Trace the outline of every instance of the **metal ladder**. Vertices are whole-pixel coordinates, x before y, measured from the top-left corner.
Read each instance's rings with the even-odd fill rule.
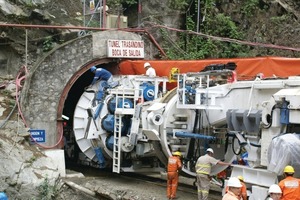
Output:
[[[122,115],[120,114],[115,114],[114,127],[114,137],[113,154],[113,172],[118,173],[120,173],[121,161],[121,144],[122,120]]]
[[[135,113],[135,109],[136,105],[135,102],[139,97],[139,89],[120,89],[116,88],[111,91],[111,93],[116,95],[116,108],[114,116],[114,134],[113,155],[113,172],[118,173],[120,173],[121,165],[121,152],[122,122],[122,117],[125,115],[134,115]],[[118,106],[119,99],[132,99],[133,103],[133,108],[127,108],[123,106],[119,107]]]
[[[186,156],[188,146],[187,146],[189,139],[184,138],[178,138],[174,140],[172,139],[169,140],[169,145],[172,152],[177,151],[178,151],[184,156]],[[172,122],[170,123],[174,125],[173,130],[174,130],[181,131],[179,130],[185,131],[188,124],[188,120],[187,122],[188,117],[186,114],[182,114],[178,113],[177,114],[173,114],[173,116],[175,120]],[[181,143],[175,142],[179,139]]]

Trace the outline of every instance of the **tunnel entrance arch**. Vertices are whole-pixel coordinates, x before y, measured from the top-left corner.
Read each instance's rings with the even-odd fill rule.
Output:
[[[96,65],[103,65],[107,67],[112,67],[108,70],[115,70],[118,63],[116,59],[107,58],[106,42],[108,39],[125,40],[141,40],[141,36],[134,33],[122,31],[104,31],[93,33],[68,42],[54,49],[41,58],[30,71],[25,82],[21,97],[21,104],[24,117],[30,129],[41,129],[46,131],[46,138],[45,147],[61,147],[61,143],[63,130],[63,120],[62,115],[66,112],[71,112],[69,105],[76,100],[78,94],[83,90],[85,86],[89,85],[88,81],[92,79],[92,73],[88,72],[90,67]]]

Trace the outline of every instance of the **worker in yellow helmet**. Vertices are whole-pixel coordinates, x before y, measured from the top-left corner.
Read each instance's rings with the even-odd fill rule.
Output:
[[[240,181],[242,185],[241,190],[241,194],[240,195],[242,199],[243,200],[247,200],[247,188],[245,183],[244,180],[243,176],[237,176],[237,177]]]
[[[182,166],[181,157],[181,153],[178,151],[174,152],[173,151],[173,155],[169,157],[168,161],[167,172],[167,196],[169,200],[174,199],[176,198],[176,194],[178,185],[179,171],[181,170]]]
[[[280,184],[278,184],[282,191],[282,195],[281,200],[300,200],[300,179],[295,178],[293,177],[295,172],[294,168],[292,166],[288,165],[284,168],[284,172],[285,178],[278,183]]]

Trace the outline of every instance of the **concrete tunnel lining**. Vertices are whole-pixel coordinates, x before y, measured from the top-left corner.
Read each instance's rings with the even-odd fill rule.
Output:
[[[140,35],[134,33],[122,31],[103,31],[101,32],[96,32],[70,41],[52,50],[42,57],[31,70],[27,76],[21,96],[21,104],[24,117],[30,129],[44,129],[46,133],[46,142],[42,145],[49,146],[55,145],[62,134],[62,116],[67,97],[72,94],[69,93],[72,87],[85,72],[89,73],[88,69],[92,66],[116,61],[107,57],[107,52],[106,43],[107,39],[126,40],[142,40]],[[88,85],[84,85],[83,88]]]

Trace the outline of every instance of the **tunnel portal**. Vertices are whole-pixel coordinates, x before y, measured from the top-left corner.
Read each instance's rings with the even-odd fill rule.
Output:
[[[27,124],[30,129],[40,129],[45,130],[45,143],[41,144],[44,148],[63,148],[63,130],[66,133],[72,129],[73,119],[73,113],[77,102],[84,90],[84,88],[90,84],[93,78],[93,74],[89,70],[92,66],[96,66],[106,68],[114,74],[118,74],[118,64],[121,59],[112,58],[108,58],[107,54],[107,40],[111,39],[116,40],[142,40],[140,35],[131,32],[119,31],[103,31],[99,32],[95,32],[67,42],[49,52],[37,61],[30,71],[26,78],[23,90],[22,89],[21,100],[22,111]]]

